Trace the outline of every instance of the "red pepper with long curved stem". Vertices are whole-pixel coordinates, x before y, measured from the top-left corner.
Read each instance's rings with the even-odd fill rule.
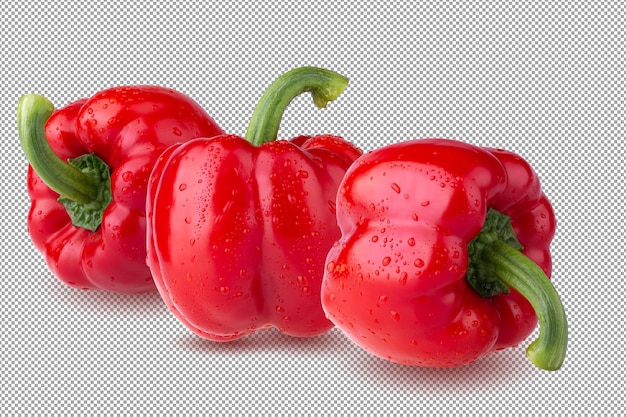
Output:
[[[31,94],[20,97],[18,108],[18,131],[22,147],[29,162],[27,179],[31,205],[28,217],[28,229],[35,247],[43,254],[50,269],[64,283],[80,289],[100,289],[125,293],[156,291],[149,269],[146,265],[145,224],[145,205],[148,177],[158,156],[167,146],[201,136],[212,136],[224,133],[211,117],[190,97],[170,89],[154,86],[125,86],[103,90],[89,98],[76,101],[55,111],[52,103],[43,96]]]
[[[502,150],[481,148],[453,140],[433,139],[409,141],[383,147],[363,156],[352,165],[341,184],[337,200],[337,217],[342,236],[329,252],[321,293],[323,307],[332,321],[356,343],[375,355],[404,364],[437,367],[447,367],[467,364],[488,353],[517,345],[530,335],[539,320],[539,337],[526,348],[529,359],[538,367],[549,370],[559,369],[564,359],[567,345],[567,324],[563,306],[549,279],[552,264],[549,248],[556,224],[552,207],[541,188],[537,175],[527,162],[516,154]]]
[[[319,293],[327,251],[339,236],[334,205],[338,185],[350,163],[362,153],[347,141],[331,135],[302,136],[289,140],[276,140],[280,120],[285,109],[295,96],[310,90],[317,106],[322,107],[339,95],[347,85],[347,80],[335,72],[305,66],[285,73],[267,89],[254,111],[245,138],[229,135],[197,140],[168,148],[162,155],[151,175],[148,193],[148,261],[163,299],[177,318],[196,334],[214,341],[234,340],[271,325],[292,336],[311,336],[325,332],[332,327],[321,307]]]

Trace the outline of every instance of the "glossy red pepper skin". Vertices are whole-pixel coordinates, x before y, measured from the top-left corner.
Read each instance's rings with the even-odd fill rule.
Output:
[[[350,143],[336,136],[323,135],[274,141],[255,146],[239,136],[225,135],[209,139],[198,139],[166,150],[153,170],[148,193],[148,259],[158,288],[166,303],[179,320],[198,335],[214,341],[230,341],[271,325],[292,336],[311,336],[325,332],[333,326],[322,311],[319,293],[327,250],[340,235],[335,218],[335,198],[339,184],[347,168],[362,153]]]
[[[516,154],[502,150],[481,148],[460,142],[442,139],[429,139],[404,142],[382,148],[365,155],[353,164],[341,185],[337,201],[337,218],[343,236],[329,252],[321,293],[323,307],[331,320],[356,343],[375,355],[404,364],[434,367],[446,367],[467,364],[488,353],[516,345],[528,337],[537,325],[537,316],[528,301],[511,287],[510,293],[483,298],[469,285],[465,276],[468,268],[468,245],[484,225],[489,207],[509,216],[516,236],[524,248],[523,253],[541,268],[549,278],[551,271],[550,243],[554,235],[556,224],[552,207],[542,190],[537,175],[527,162]]]
[[[211,117],[190,97],[170,89],[154,86],[124,86],[101,91],[89,98],[80,100],[54,111],[45,125],[45,137],[56,155],[65,161],[89,153],[94,153],[110,166],[112,201],[105,209],[100,227],[94,231],[74,226],[64,207],[57,201],[59,194],[48,187],[30,165],[28,171],[28,192],[32,202],[28,216],[28,229],[35,247],[43,253],[50,270],[64,283],[80,289],[98,289],[126,293],[138,293],[156,290],[149,269],[146,264],[145,226],[145,206],[147,185],[150,172],[159,155],[167,146],[198,137],[213,136],[224,133]]]

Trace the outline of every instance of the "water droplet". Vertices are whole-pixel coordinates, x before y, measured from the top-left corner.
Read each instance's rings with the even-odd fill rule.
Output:
[[[427,200],[420,203],[420,205],[424,207],[429,206],[430,202],[430,201]]]
[[[379,302],[383,304],[387,302],[388,301],[388,297],[385,295],[381,295],[379,298]]]
[[[309,173],[307,171],[303,170],[299,170],[297,173],[297,177],[302,178],[307,178],[309,177]]]
[[[296,197],[291,194],[287,194],[287,199],[290,204],[296,204],[297,202],[297,201]]]
[[[336,213],[336,206],[335,202],[329,200],[327,204],[331,212],[334,214]]]
[[[187,185],[186,183],[181,183],[179,186],[179,190],[182,191],[186,190],[188,186]]]
[[[122,174],[122,178],[125,182],[129,182],[132,179],[133,175],[132,171],[127,171]]]
[[[399,321],[400,319],[400,315],[399,313],[394,311],[390,311],[390,314],[391,318],[395,321]]]
[[[400,186],[396,183],[393,183],[392,182],[391,187],[396,193],[400,194],[401,190]]]
[[[190,246],[192,246],[192,248],[195,244],[196,240],[193,238],[191,238],[189,242]]]
[[[418,258],[414,261],[414,265],[419,268],[423,267],[425,265],[424,261],[420,258]]]
[[[401,276],[399,280],[399,281],[401,285],[405,285],[407,283],[408,277],[408,273],[406,272],[402,272]]]
[[[187,282],[188,281],[192,281],[193,278],[191,273],[189,271],[186,275]]]
[[[377,242],[379,239],[380,238],[376,235],[374,235],[373,237],[372,235],[371,241],[373,242]]]
[[[419,215],[418,217],[417,213],[413,213],[412,218],[415,221],[419,221]]]
[[[230,288],[227,286],[223,286],[219,288],[220,293],[224,295],[228,294],[230,292]]]
[[[192,221],[193,220],[189,217],[185,217],[184,221],[186,222],[184,223],[190,224]]]
[[[179,136],[183,135],[182,134],[182,132],[179,128],[175,127],[174,127],[172,131],[174,135]]]
[[[124,194],[128,194],[130,191],[130,187],[126,186],[122,187],[122,193]]]
[[[332,273],[335,268],[335,262],[333,261],[331,261],[326,265],[326,269],[327,271]]]
[[[412,237],[407,240],[407,244],[410,246],[415,246],[416,242],[414,238]]]
[[[382,261],[383,266],[388,266],[391,262],[391,258],[389,257],[384,257]]]
[[[284,307],[280,306],[276,306],[275,309],[277,312],[282,313],[285,311]]]

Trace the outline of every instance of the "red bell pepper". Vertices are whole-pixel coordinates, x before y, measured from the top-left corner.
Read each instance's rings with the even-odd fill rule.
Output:
[[[171,147],[164,152],[151,175],[148,193],[148,261],[160,293],[175,316],[196,334],[214,341],[234,340],[271,325],[292,336],[311,336],[325,332],[333,326],[322,311],[319,293],[326,254],[339,233],[335,218],[335,198],[339,183],[349,165],[362,153],[347,141],[331,135],[302,136],[289,140],[276,140],[280,120],[284,111],[293,98],[305,91],[311,91],[316,105],[321,108],[339,95],[347,85],[347,79],[331,71],[304,66],[287,72],[268,88],[256,107],[244,138],[231,134],[208,139],[199,139]]]
[[[73,287],[84,289],[101,289],[126,293],[136,293],[156,290],[146,263],[145,226],[145,205],[148,177],[159,154],[169,145],[201,136],[210,136],[223,133],[210,116],[191,98],[173,90],[154,86],[129,86],[104,90],[87,99],[81,99],[55,111],[50,101],[41,96],[32,94],[21,97],[18,106],[18,131],[22,147],[29,162],[27,178],[31,205],[28,217],[28,230],[36,248],[43,254],[50,269],[61,281]]]
[[[321,293],[323,307],[329,318],[352,340],[371,353],[402,364],[436,367],[450,367],[469,363],[490,352],[518,345],[540,324],[539,336],[527,349],[528,358],[541,369],[557,370],[564,360],[567,342],[567,325],[562,303],[548,278],[551,274],[551,256],[549,250],[556,224],[552,207],[541,188],[537,174],[521,157],[505,150],[481,148],[453,140],[433,139],[409,141],[383,147],[359,158],[348,171],[341,185],[337,200],[337,219],[343,236],[329,252]]]

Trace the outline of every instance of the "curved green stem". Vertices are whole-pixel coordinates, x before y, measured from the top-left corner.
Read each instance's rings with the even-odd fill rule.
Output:
[[[17,117],[18,134],[22,148],[32,168],[48,187],[60,195],[58,200],[65,208],[72,221],[72,225],[94,231],[101,225],[104,210],[112,200],[112,194],[110,184],[110,170],[108,165],[94,154],[88,154],[72,159],[65,162],[55,154],[46,138],[45,131],[45,125],[54,110],[53,104],[47,99],[41,95],[29,94],[21,97],[18,102]]]
[[[314,103],[318,108],[325,108],[328,102],[336,99],[348,85],[348,79],[338,73],[325,69],[313,67],[301,67],[289,71],[281,76],[268,87],[256,106],[248,126],[245,137],[248,141],[257,146],[277,139],[280,122],[284,112],[293,99],[304,92],[311,92]]]
[[[21,96],[18,102],[17,117],[18,134],[22,148],[31,166],[47,186],[62,196],[78,203],[88,203],[97,198],[98,181],[94,178],[84,174],[78,169],[59,158],[52,150],[45,136],[45,124],[55,108],[53,104],[43,96],[34,94]]]
[[[527,357],[539,368],[547,370],[556,370],[560,368],[564,360],[567,348],[568,334],[567,322],[563,306],[557,293],[550,281],[541,268],[518,250],[501,241],[496,240],[482,247],[482,266],[494,274],[506,284],[516,290],[529,301],[538,317],[540,329],[538,338],[531,343],[526,350]]]

